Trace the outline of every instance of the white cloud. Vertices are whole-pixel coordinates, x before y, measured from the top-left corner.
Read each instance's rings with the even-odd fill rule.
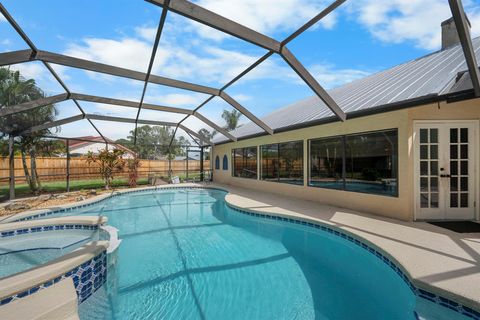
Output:
[[[326,64],[317,64],[309,68],[312,74],[316,79],[324,88],[329,89],[334,88],[361,78],[368,76],[370,72],[364,70],[354,69],[337,69],[334,65]]]
[[[278,32],[291,31],[295,30],[321,11],[330,3],[326,1],[302,0],[304,1],[294,0],[264,0],[260,1],[256,0],[200,0],[196,3],[201,6],[257,31],[266,34],[272,35]],[[200,27],[196,29],[200,35],[206,38],[217,40],[223,39],[223,37],[215,32],[210,28]],[[321,27],[332,28],[336,22],[336,16],[332,15],[320,23]]]
[[[375,38],[387,43],[402,43],[410,40],[417,47],[429,50],[434,50],[440,48],[441,38],[441,32],[440,23],[452,16],[447,0],[395,0],[387,1],[365,0],[356,1],[348,3],[349,10],[367,29]],[[474,36],[480,34],[480,8],[470,1],[466,1],[464,5],[466,11],[472,24],[472,33]]]
[[[245,94],[234,94],[236,95],[232,95],[232,96],[235,100],[239,102],[243,102],[247,101],[252,100],[253,97]]]
[[[7,20],[4,16],[4,15],[0,13],[0,23],[5,22],[7,22]]]
[[[151,45],[144,41],[134,38],[126,38],[118,40],[99,38],[84,38],[82,43],[70,44],[67,48],[64,53],[72,56],[97,62],[105,63],[121,67],[135,70],[145,72],[147,69],[151,53]]]
[[[26,79],[33,79],[37,81],[46,72],[48,72],[44,66],[40,64],[34,63],[21,63],[23,64],[19,64],[12,66],[13,71],[14,70],[18,70],[22,76]]]
[[[145,97],[145,101],[149,103],[154,103],[174,107],[183,107],[196,106],[205,100],[205,96],[201,94],[194,94],[196,93],[188,94],[173,93],[164,95],[158,94],[150,94]]]

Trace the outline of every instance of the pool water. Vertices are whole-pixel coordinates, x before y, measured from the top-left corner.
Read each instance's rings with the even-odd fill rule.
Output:
[[[105,319],[109,320],[136,319],[379,319],[456,319],[463,319],[459,314],[426,301],[419,302],[402,279],[377,257],[340,237],[315,229],[274,220],[266,220],[245,215],[228,208],[224,201],[225,192],[218,190],[180,189],[131,194],[115,197],[69,214],[99,214],[108,216],[109,224],[119,229],[122,242],[116,254],[114,267],[109,269],[107,285],[79,306],[81,320]]]
[[[22,272],[53,260],[80,247],[84,244],[97,238],[98,236],[97,231],[85,230],[57,230],[55,231],[48,231],[2,238],[0,241],[0,278],[6,277],[16,273]]]
[[[397,194],[397,190],[396,186],[392,185],[385,185],[377,183],[369,182],[364,182],[354,181],[356,182],[349,181],[345,183],[345,188],[344,190],[343,182],[339,181],[319,182],[321,181],[310,181],[308,185],[315,187],[319,187],[326,188],[343,190],[357,192],[388,195],[390,196],[394,196]]]

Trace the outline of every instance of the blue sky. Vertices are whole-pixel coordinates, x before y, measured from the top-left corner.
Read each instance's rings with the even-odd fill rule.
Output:
[[[440,45],[440,22],[451,16],[447,0],[393,0],[387,1],[358,0],[349,2],[289,44],[290,49],[325,88],[332,88],[437,50]],[[3,4],[39,48],[140,71],[146,72],[161,9],[142,0],[60,1],[5,0]],[[264,54],[265,50],[169,12],[152,73],[219,88]],[[200,0],[194,2],[279,40],[283,39],[330,3],[322,0]],[[295,101],[313,95],[312,91],[296,76],[279,56],[274,56],[226,91],[259,117]],[[141,82],[72,69],[60,66],[53,66],[61,75],[71,91],[136,101],[140,99],[143,86]],[[148,85],[145,102],[193,109],[209,96],[156,85]],[[27,77],[35,79],[48,94],[57,94],[63,91],[39,62],[11,66],[18,69]],[[22,40],[4,20],[0,18],[0,52],[27,48]],[[137,109],[81,102],[86,112],[135,118]],[[133,129],[133,125],[96,121],[96,125],[108,136],[114,139],[124,137]],[[217,123],[222,124],[221,111],[232,107],[217,98],[199,111]],[[468,0],[464,4],[471,22],[473,36],[480,35],[480,2]],[[83,122],[62,126],[61,136],[79,136],[96,134],[87,122]],[[182,115],[144,110],[139,118],[169,121],[180,121]],[[71,101],[58,104],[59,119],[79,113]],[[196,130],[206,126],[193,117],[184,123]]]

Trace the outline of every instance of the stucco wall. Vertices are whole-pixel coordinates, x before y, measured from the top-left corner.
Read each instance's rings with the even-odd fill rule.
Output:
[[[448,104],[444,103],[428,105],[348,120],[344,122],[337,122],[275,134],[271,136],[265,136],[214,146],[213,151],[213,160],[218,155],[220,159],[220,163],[225,153],[229,161],[228,171],[223,170],[221,165],[219,170],[214,170],[214,181],[217,182],[283,194],[356,210],[404,220],[413,220],[413,152],[412,148],[413,120],[436,119],[480,119],[480,101],[472,101]],[[307,160],[307,143],[308,139],[386,129],[398,128],[398,142],[399,158],[398,162],[399,190],[399,197],[393,197],[311,187],[307,186],[308,169]],[[242,178],[232,177],[231,149],[235,148],[253,146],[281,142],[293,141],[296,140],[304,140],[304,185],[300,186]]]

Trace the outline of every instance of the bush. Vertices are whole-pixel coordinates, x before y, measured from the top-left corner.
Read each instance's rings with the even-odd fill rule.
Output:
[[[119,149],[107,150],[109,149],[104,149],[99,151],[98,155],[94,154],[90,151],[87,155],[87,163],[98,163],[100,167],[100,173],[104,182],[106,190],[110,189],[111,184],[114,177],[114,173],[118,172],[123,170],[125,166],[125,160],[123,159],[124,151]]]

